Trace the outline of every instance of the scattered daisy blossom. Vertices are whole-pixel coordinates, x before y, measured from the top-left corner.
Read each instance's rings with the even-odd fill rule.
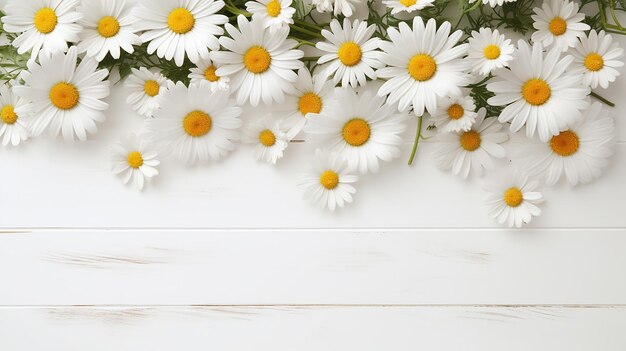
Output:
[[[602,31],[598,33],[592,30],[588,36],[581,37],[572,53],[574,57],[574,65],[573,72],[583,74],[583,84],[593,88],[601,87],[605,89],[609,87],[609,83],[614,82],[617,77],[621,74],[617,69],[624,66],[624,62],[620,60],[624,57],[624,51],[613,39],[611,35]]]
[[[542,3],[542,8],[534,8],[535,15],[531,16],[534,21],[533,26],[537,31],[532,34],[531,39],[534,43],[541,43],[545,47],[553,46],[564,52],[569,48],[575,46],[579,38],[585,35],[584,31],[590,30],[590,26],[583,22],[585,15],[578,12],[579,6],[576,2],[565,0],[547,0]]]
[[[355,10],[355,3],[360,0],[312,0],[312,5],[315,6],[318,12],[332,12],[335,16],[342,15],[346,17],[351,17]]]
[[[529,180],[528,176],[522,173],[519,173],[514,176],[510,176],[503,178],[495,179],[485,188],[489,193],[486,203],[489,207],[489,215],[495,219],[500,225],[505,223],[510,227],[514,226],[519,228],[524,224],[530,223],[532,218],[540,215],[542,211],[538,206],[544,201],[542,193],[538,191],[539,182],[535,180]]]
[[[27,140],[30,134],[29,130],[30,106],[25,100],[13,94],[8,85],[0,85],[0,137],[2,137],[2,146],[10,145],[17,146],[22,142]]]
[[[276,29],[282,28],[294,23],[292,18],[296,11],[292,6],[291,8],[292,0],[258,0],[254,1],[250,1],[246,2],[246,10],[252,14],[252,19],[256,21],[261,21],[264,25],[265,28]]]
[[[514,2],[517,0],[482,0],[483,5],[484,4],[488,4],[491,6],[490,7],[494,8],[497,6],[501,6],[505,3]],[[470,0],[469,3],[471,4],[481,0]]]
[[[125,82],[125,86],[129,91],[126,101],[137,113],[145,117],[151,117],[155,109],[158,108],[158,97],[163,91],[167,89],[167,79],[160,73],[150,71],[144,67],[138,69],[132,68],[131,73]]]
[[[243,142],[255,145],[255,158],[271,164],[276,164],[277,160],[283,157],[283,153],[288,145],[288,139],[286,134],[281,129],[280,121],[275,120],[270,116],[266,116],[259,121],[251,123],[244,131],[242,140]]]
[[[404,12],[410,13],[419,10],[421,10],[427,7],[433,6],[434,0],[384,0],[383,3],[388,7],[392,9],[391,14],[394,15],[399,13]]]
[[[136,135],[132,134],[122,138],[121,141],[111,146],[111,151],[112,173],[122,177],[124,184],[128,184],[132,180],[139,190],[143,190],[146,180],[157,176],[159,173],[156,168],[160,163],[157,152],[151,148],[151,146],[144,141],[139,139]]]
[[[475,111],[476,106],[473,99],[469,96],[458,95],[453,97],[446,97],[442,99],[436,112],[431,116],[430,121],[435,124],[438,130],[445,132],[450,132],[469,131],[476,120],[477,114]]]
[[[507,67],[512,59],[515,51],[510,39],[506,39],[504,35],[500,34],[497,29],[492,30],[489,28],[480,28],[478,32],[472,30],[472,36],[468,39],[469,49],[467,60],[471,61],[472,72],[483,75],[487,75],[496,69],[500,68]]]
[[[196,84],[202,81],[208,81],[212,91],[219,90],[229,90],[229,85],[230,79],[227,77],[218,76],[216,72],[218,68],[209,58],[199,60],[196,67],[190,69],[190,73],[188,78],[190,78],[191,84]]]

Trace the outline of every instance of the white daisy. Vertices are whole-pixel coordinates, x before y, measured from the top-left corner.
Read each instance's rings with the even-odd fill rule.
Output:
[[[82,0],[82,5],[78,7],[78,11],[82,14],[83,18],[79,22],[84,28],[80,35],[81,41],[78,45],[78,49],[79,53],[86,53],[87,56],[93,57],[98,61],[102,61],[109,52],[113,58],[119,59],[120,55],[120,50],[130,53],[134,52],[133,45],[140,45],[141,41],[135,31],[133,27],[134,18],[131,14],[132,5],[124,0]]]
[[[160,163],[157,152],[152,149],[150,145],[133,134],[126,137],[122,137],[121,141],[111,146],[111,154],[112,170],[113,174],[122,176],[125,185],[132,179],[139,190],[143,190],[146,178],[150,179],[160,174],[156,168]]]
[[[220,66],[215,73],[220,76],[230,76],[230,83],[232,91],[237,91],[237,103],[241,105],[249,100],[253,106],[257,106],[261,100],[268,106],[273,102],[282,103],[284,99],[284,94],[293,92],[293,84],[297,79],[297,75],[294,71],[304,66],[299,59],[303,57],[303,51],[293,49],[298,44],[295,40],[287,39],[289,32],[288,28],[279,29],[272,33],[265,29],[260,21],[249,22],[242,14],[237,18],[239,29],[227,23],[225,27],[231,38],[222,36],[218,42],[229,51],[215,51],[211,53],[211,59]]]
[[[230,79],[227,77],[218,76],[216,72],[218,68],[209,58],[199,60],[196,67],[190,69],[190,73],[188,77],[191,79],[191,84],[195,84],[204,81],[208,81],[212,91],[219,90],[229,90],[229,85]]]
[[[8,86],[4,85],[0,85],[0,137],[2,137],[2,145],[5,146],[9,144],[16,146],[21,142],[27,140],[29,136],[30,105],[23,99],[13,94]]]
[[[77,67],[77,51],[75,45],[65,54],[60,52],[50,55],[43,53],[39,56],[39,64],[32,60],[28,62],[28,71],[23,72],[22,76],[25,86],[17,86],[13,88],[15,94],[32,102],[33,116],[31,127],[33,136],[38,136],[46,129],[50,129],[54,136],[61,134],[66,141],[74,141],[76,136],[81,142],[87,140],[87,133],[93,134],[97,132],[96,122],[101,122],[105,120],[104,111],[108,108],[108,104],[102,100],[109,95],[109,81],[105,80],[109,72],[105,69],[98,70],[98,62],[91,58],[84,58]]]
[[[288,145],[288,140],[286,135],[281,129],[280,122],[275,120],[269,116],[265,116],[264,118],[250,124],[244,131],[242,140],[243,142],[255,145],[255,158],[272,164],[276,164],[277,160],[283,157],[283,153]]]
[[[304,199],[324,208],[334,211],[337,206],[342,207],[347,203],[351,203],[356,190],[352,184],[358,181],[358,176],[351,174],[352,170],[344,159],[335,153],[324,152],[317,149],[312,165],[312,169],[300,179],[299,185],[303,187],[305,192]]]
[[[582,183],[587,183],[600,176],[602,169],[608,165],[608,160],[612,153],[615,142],[614,120],[606,114],[599,102],[595,102],[587,111],[583,120],[553,137],[547,142],[540,142],[536,140],[525,140],[530,145],[524,152],[529,159],[528,168],[529,172],[546,179],[547,185],[553,185],[564,176],[572,186]]]
[[[395,15],[399,13],[404,12],[410,13],[419,10],[421,10],[427,7],[433,6],[433,2],[436,0],[384,0],[383,3],[388,7],[392,9],[391,14]]]
[[[488,4],[493,8],[495,8],[497,6],[501,6],[505,3],[511,2],[515,2],[517,0],[482,0],[483,5],[484,4]],[[469,0],[470,5],[471,4],[481,0]]]
[[[474,101],[470,96],[457,95],[452,97],[446,97],[438,104],[439,106],[435,113],[431,116],[430,121],[434,123],[438,130],[442,132],[450,132],[469,131],[476,120],[477,114],[475,110],[476,107]]]
[[[312,0],[312,5],[316,6],[316,10],[319,12],[332,12],[336,16],[342,15],[346,17],[351,17],[355,10],[355,3],[359,0]]]
[[[282,28],[294,23],[292,18],[296,11],[292,6],[291,8],[292,0],[257,0],[255,1],[250,1],[246,2],[246,10],[252,14],[252,19],[261,21],[264,25],[265,28],[276,29]]]
[[[79,0],[20,0],[18,1],[10,1],[4,8],[5,16],[1,18],[6,32],[20,34],[11,44],[18,49],[18,53],[22,54],[31,50],[31,57],[36,58],[41,50],[47,53],[67,52],[68,48],[68,42],[78,42],[82,27],[76,23],[82,16],[75,10]]]
[[[434,139],[437,143],[437,148],[433,153],[433,158],[441,169],[446,170],[452,169],[453,174],[467,178],[471,169],[476,174],[482,174],[484,168],[489,170],[494,168],[493,158],[503,158],[506,154],[505,150],[500,144],[508,140],[508,134],[502,131],[502,125],[498,122],[496,118],[489,118],[485,119],[486,110],[482,107],[478,112],[477,118],[475,123],[469,131],[465,131],[453,133],[446,133],[440,134]]]
[[[542,43],[545,47],[554,46],[564,52],[570,47],[575,47],[578,38],[584,37],[584,31],[590,30],[590,26],[583,22],[585,15],[578,12],[579,6],[576,2],[565,0],[547,0],[542,4],[542,8],[534,8],[535,15],[531,16],[534,21],[533,26],[537,31],[532,34],[531,38],[534,43]]]
[[[137,113],[145,117],[152,117],[154,110],[159,107],[158,98],[161,93],[167,89],[168,80],[160,73],[150,71],[144,67],[140,67],[139,69],[131,68],[132,74],[128,76],[125,82],[125,86],[129,91],[126,101]]]
[[[497,81],[487,84],[487,89],[496,94],[487,100],[489,104],[497,106],[506,106],[499,117],[500,122],[511,122],[511,131],[516,132],[526,125],[526,136],[531,137],[537,132],[541,140],[546,141],[576,121],[581,117],[581,110],[585,109],[589,103],[587,96],[591,90],[581,84],[582,75],[572,73],[566,70],[573,61],[573,57],[568,55],[561,59],[561,49],[553,48],[544,56],[542,45],[535,42],[532,48],[524,41],[520,40],[518,46],[518,56],[511,64],[510,70],[501,69],[496,72]]]
[[[494,218],[501,224],[507,223],[509,227],[515,226],[519,228],[524,224],[530,223],[532,217],[540,216],[541,210],[537,205],[543,202],[543,194],[537,190],[539,182],[535,180],[529,180],[527,175],[522,173],[516,173],[515,177],[510,175],[500,179],[494,179],[491,184],[484,186],[489,193],[486,204],[489,206],[489,215]]]
[[[363,173],[370,171],[375,173],[379,168],[379,160],[390,161],[400,155],[399,147],[402,143],[401,133],[405,130],[406,114],[398,113],[395,108],[385,103],[385,99],[376,95],[372,89],[366,90],[358,94],[351,88],[342,88],[335,91],[336,99],[324,112],[310,119],[304,129],[311,139],[346,158],[351,168],[357,168]]]
[[[513,56],[515,49],[510,39],[506,39],[504,35],[500,34],[497,29],[493,30],[489,28],[480,28],[478,32],[472,30],[472,36],[468,40],[469,46],[468,59],[471,63],[473,73],[478,73],[482,75],[487,75],[497,68],[507,67]]]
[[[582,36],[572,52],[575,59],[574,62],[573,72],[583,74],[583,84],[595,89],[598,85],[603,88],[607,88],[611,82],[614,82],[616,78],[620,73],[617,68],[624,66],[624,62],[620,60],[624,55],[624,51],[617,42],[613,42],[612,36],[602,31],[598,34],[595,30],[591,30],[588,37]]]
[[[425,26],[421,17],[417,16],[413,20],[412,30],[407,23],[401,22],[398,29],[391,27],[387,31],[392,42],[381,41],[379,46],[385,52],[380,55],[380,60],[390,67],[379,69],[377,73],[379,78],[389,79],[380,88],[378,94],[382,96],[389,95],[387,103],[392,104],[399,103],[399,108],[402,112],[412,106],[415,113],[419,116],[423,115],[425,109],[430,113],[434,113],[437,108],[437,97],[441,97],[461,94],[460,87],[470,83],[470,76],[464,72],[469,68],[467,62],[460,59],[466,52],[468,44],[456,45],[463,34],[460,30],[449,35],[451,27],[450,22],[444,22],[437,31],[435,19],[430,19]]]
[[[384,67],[378,59],[378,46],[379,38],[371,38],[376,29],[375,25],[367,26],[367,23],[356,20],[352,22],[346,18],[341,26],[339,20],[333,19],[330,23],[331,32],[324,29],[321,33],[328,41],[316,43],[316,48],[327,53],[318,58],[318,64],[327,64],[321,74],[324,78],[333,75],[334,84],[341,82],[344,88],[349,84],[353,87],[360,85],[365,85],[367,76],[371,79],[376,79],[376,74],[373,68]]]
[[[169,60],[174,58],[176,65],[182,66],[186,55],[192,62],[196,62],[201,58],[206,58],[209,54],[209,49],[214,50],[219,49],[219,43],[216,36],[221,36],[224,32],[221,26],[228,22],[228,17],[218,13],[224,6],[224,2],[220,0],[140,0],[141,6],[137,6],[134,13],[137,18],[136,26],[138,30],[145,31],[141,36],[142,42],[149,42],[148,49],[148,55],[156,52],[157,56]]]
[[[242,112],[241,108],[234,105],[233,101],[228,98],[228,92],[217,90],[212,92],[208,82],[203,82],[186,87],[181,81],[169,87],[159,98],[160,108],[155,111],[153,119],[147,120],[148,128],[151,134],[150,138],[161,150],[174,153],[181,160],[187,163],[193,163],[198,160],[205,162],[210,159],[217,160],[227,154],[234,149],[234,140],[238,139],[239,129],[242,123],[239,118]]]

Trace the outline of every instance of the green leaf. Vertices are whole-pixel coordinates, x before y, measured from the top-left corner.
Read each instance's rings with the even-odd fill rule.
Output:
[[[296,11],[296,18],[301,19],[303,19],[310,14],[314,7],[313,5],[304,3],[304,0],[294,0],[293,5],[295,7]]]

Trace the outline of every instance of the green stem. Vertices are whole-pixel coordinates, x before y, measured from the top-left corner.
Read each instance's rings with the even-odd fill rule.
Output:
[[[615,107],[615,104],[612,102],[603,97],[596,93],[592,91],[590,94],[592,96],[609,106],[611,107]]]
[[[421,136],[422,122],[422,116],[418,116],[418,120],[417,127],[416,135],[413,146],[412,150],[408,163],[408,165],[412,165],[413,161],[415,157],[417,148],[419,143],[419,140]]]
[[[299,44],[295,47],[298,48],[302,46],[305,45],[313,47],[317,46],[316,45],[315,43],[305,40],[296,38],[293,38],[298,41]]]
[[[313,37],[323,39],[324,37],[319,33],[310,31],[303,28],[300,28],[294,25],[290,25],[290,28],[295,31],[299,32],[303,34],[309,35]]]

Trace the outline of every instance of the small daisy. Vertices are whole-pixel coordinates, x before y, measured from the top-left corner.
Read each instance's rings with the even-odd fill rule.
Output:
[[[208,81],[212,91],[219,90],[229,90],[229,83],[230,79],[227,77],[218,76],[216,72],[218,68],[209,58],[199,60],[196,67],[190,69],[190,73],[188,77],[191,79],[191,84],[195,84],[204,81]]]
[[[535,180],[529,180],[527,175],[518,173],[517,175],[495,180],[485,188],[489,193],[486,204],[489,206],[489,215],[497,220],[498,223],[503,224],[506,222],[509,227],[515,226],[519,228],[524,224],[530,223],[532,217],[536,217],[541,214],[541,210],[537,205],[543,202],[543,194],[537,190],[539,182]]]
[[[15,94],[31,102],[33,107],[33,117],[31,125],[33,136],[39,136],[44,130],[49,129],[55,136],[61,134],[66,141],[71,142],[77,137],[80,141],[86,141],[88,133],[93,134],[97,132],[96,122],[103,122],[105,118],[104,111],[108,108],[108,104],[102,100],[109,95],[109,81],[105,80],[109,73],[106,69],[98,69],[98,62],[91,58],[84,58],[77,67],[77,49],[73,45],[66,54],[60,52],[50,55],[42,53],[39,57],[39,64],[32,60],[28,62],[28,71],[23,72],[22,77],[26,85],[13,87]]]
[[[122,176],[124,184],[128,184],[131,178],[140,191],[144,189],[145,178],[151,179],[159,174],[156,168],[160,163],[157,159],[158,155],[145,141],[140,140],[136,135],[132,134],[122,138],[121,141],[111,146],[111,152],[112,170],[113,174]]]
[[[13,94],[8,86],[4,85],[0,85],[0,137],[2,137],[2,145],[5,146],[9,144],[16,146],[21,142],[27,140],[29,136],[29,118],[30,106],[25,100],[18,97]]]
[[[220,76],[230,76],[231,89],[237,92],[237,103],[241,105],[248,101],[254,106],[258,105],[261,100],[267,105],[271,105],[274,101],[281,104],[284,100],[284,94],[293,92],[293,84],[297,79],[297,75],[294,71],[304,66],[299,59],[303,57],[303,51],[293,49],[298,44],[295,40],[287,39],[289,32],[288,28],[279,29],[271,34],[264,28],[262,23],[258,21],[249,22],[244,16],[240,15],[237,19],[239,29],[227,23],[225,27],[231,38],[223,36],[218,40],[227,51],[215,51],[210,54],[213,61],[220,66],[215,73]]]
[[[520,40],[518,46],[518,55],[511,65],[510,70],[504,69],[496,71],[496,77],[500,79],[487,85],[487,89],[496,94],[488,99],[488,103],[495,106],[506,106],[499,117],[501,123],[511,122],[510,131],[515,132],[526,126],[526,136],[531,137],[537,132],[542,141],[546,141],[576,121],[581,117],[581,111],[588,107],[589,102],[587,96],[591,90],[581,84],[582,75],[572,73],[566,70],[573,61],[573,57],[568,55],[562,58],[560,48],[554,48],[544,55],[542,44],[534,43],[532,49],[525,41]]]
[[[20,34],[11,44],[18,49],[18,53],[22,54],[31,50],[31,57],[36,58],[39,54],[40,50],[47,53],[67,52],[68,48],[68,42],[78,42],[82,27],[76,23],[82,16],[75,10],[79,0],[21,0],[19,1],[11,1],[3,8],[6,16],[2,17],[3,27],[6,32]]]
[[[113,58],[119,59],[120,55],[120,50],[130,53],[134,52],[133,45],[140,45],[141,41],[132,26],[134,19],[131,14],[132,5],[123,0],[82,0],[82,5],[78,7],[78,11],[82,14],[83,18],[79,22],[84,28],[80,35],[81,41],[78,45],[78,49],[79,53],[86,53],[87,56],[93,57],[98,61],[102,61],[109,52]]]
[[[317,148],[311,171],[305,175],[300,180],[299,185],[303,187],[305,192],[304,199],[324,208],[334,211],[337,206],[344,207],[344,205],[353,201],[353,194],[357,193],[352,183],[358,182],[358,176],[351,174],[352,170],[346,161],[337,154],[322,151]]]
[[[276,29],[282,28],[294,23],[292,18],[296,11],[292,6],[291,8],[292,0],[257,0],[255,1],[250,1],[246,2],[246,10],[252,14],[252,19],[261,21],[264,25],[265,28]]]
[[[501,35],[497,29],[493,30],[489,28],[480,28],[478,32],[472,30],[472,37],[468,38],[469,48],[468,59],[472,65],[472,72],[483,75],[487,75],[497,68],[507,67],[513,56],[515,49],[510,39],[506,39],[504,35]]]
[[[585,35],[584,31],[590,30],[590,26],[582,22],[586,15],[578,13],[579,5],[575,2],[571,2],[567,0],[547,0],[542,4],[542,8],[534,8],[535,15],[531,16],[534,21],[533,27],[538,30],[532,34],[531,38],[534,43],[541,43],[546,47],[553,46],[564,52],[570,47],[574,47],[578,41],[577,38],[581,38]]]
[[[132,74],[128,76],[125,82],[125,87],[129,89],[129,94],[126,101],[136,112],[145,117],[151,117],[155,109],[158,108],[158,97],[163,91],[167,89],[167,80],[162,74],[150,71],[143,66],[139,69],[131,68]]]
[[[336,100],[322,113],[309,120],[304,130],[313,140],[346,158],[351,168],[358,168],[361,173],[376,172],[379,168],[379,160],[390,161],[400,155],[399,147],[402,143],[401,133],[405,130],[407,116],[403,113],[398,113],[395,108],[385,103],[385,99],[375,95],[374,91],[370,89],[358,94],[351,88],[341,88],[335,92]]]
[[[624,66],[624,62],[620,60],[624,55],[623,49],[619,47],[618,43],[613,41],[612,36],[602,31],[598,34],[598,32],[591,30],[588,37],[581,37],[572,53],[575,59],[574,62],[573,72],[583,74],[583,84],[595,88],[599,86],[606,89],[620,74],[617,68]]]
[[[395,15],[399,13],[404,12],[410,13],[419,10],[421,10],[427,7],[433,6],[433,2],[436,0],[384,0],[383,3],[388,7],[392,9],[391,14]]]
[[[218,50],[220,46],[216,36],[221,36],[224,32],[221,26],[228,22],[228,17],[217,13],[225,6],[224,2],[220,0],[140,0],[141,6],[137,6],[135,12],[137,29],[144,32],[141,36],[142,42],[149,42],[147,50],[149,55],[156,52],[157,56],[169,60],[174,59],[177,66],[182,66],[186,55],[192,62],[196,62],[201,58],[207,58],[210,50]]]
[[[436,141],[440,143],[437,149],[433,154],[433,158],[441,169],[446,170],[452,169],[453,174],[467,178],[471,169],[475,173],[481,175],[484,169],[488,170],[493,169],[494,165],[493,158],[503,158],[506,154],[505,150],[500,144],[508,140],[508,134],[502,131],[502,125],[494,118],[485,119],[486,110],[482,107],[478,112],[477,118],[473,127],[468,131],[453,133],[446,133],[440,134],[436,137]]]
[[[351,17],[355,10],[355,3],[359,0],[312,0],[312,5],[315,6],[317,11],[322,13],[325,12],[332,12],[336,16],[342,15],[346,17]]]
[[[425,109],[430,113],[436,113],[438,97],[442,97],[461,94],[460,86],[470,84],[470,76],[464,72],[468,69],[468,63],[460,58],[467,52],[468,44],[456,45],[462,36],[462,31],[457,31],[450,35],[451,24],[446,21],[436,30],[436,20],[430,19],[425,26],[421,17],[417,16],[413,19],[413,26],[412,30],[406,22],[401,22],[398,29],[391,27],[387,31],[392,42],[380,41],[380,48],[385,52],[380,55],[380,60],[390,67],[379,69],[377,73],[379,78],[389,79],[380,88],[378,94],[382,96],[389,95],[387,104],[399,104],[400,111],[408,110],[411,105],[418,116],[423,115]]]
[[[501,6],[505,3],[511,2],[515,2],[517,0],[482,0],[483,5],[484,4],[488,4],[493,8],[495,8],[497,6]],[[470,5],[471,4],[481,0],[469,0]]]
[[[435,113],[431,116],[430,121],[434,123],[438,130],[445,132],[457,132],[470,130],[476,120],[477,114],[475,111],[476,106],[473,99],[469,96],[458,95],[453,97],[446,97],[439,103],[439,107]]]
[[[328,40],[324,42],[319,42],[315,45],[320,51],[328,52],[318,59],[318,64],[327,64],[321,74],[322,76],[327,77],[334,75],[333,80],[335,84],[340,82],[344,88],[349,84],[353,87],[360,85],[365,85],[367,76],[371,79],[376,79],[376,74],[373,68],[380,68],[384,66],[378,60],[379,53],[378,48],[379,38],[371,38],[376,29],[375,25],[367,26],[367,23],[356,20],[351,23],[349,19],[344,19],[342,28],[338,20],[333,19],[330,24],[331,31],[326,30],[322,30],[321,34]]]
[[[272,164],[276,164],[277,160],[283,157],[283,153],[288,145],[288,140],[286,135],[281,129],[280,122],[273,120],[270,116],[266,116],[258,121],[251,124],[245,129],[242,142],[256,145],[255,148],[255,158]]]
[[[219,90],[212,92],[208,82],[203,82],[187,87],[180,81],[168,88],[159,99],[160,103],[160,108],[156,110],[153,119],[147,120],[148,128],[151,133],[150,138],[161,150],[174,153],[181,160],[189,164],[197,161],[206,162],[210,159],[217,160],[227,154],[234,149],[234,140],[238,139],[241,122],[240,117],[242,109],[234,105],[227,92]]]

